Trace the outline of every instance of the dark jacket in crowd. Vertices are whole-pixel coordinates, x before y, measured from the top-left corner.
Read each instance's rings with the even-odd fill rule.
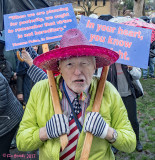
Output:
[[[3,54],[0,54],[0,71],[7,80],[9,84],[12,76],[12,67],[10,63],[11,62],[9,62],[5,59]]]
[[[20,123],[21,120],[23,115],[23,109],[21,104],[20,103],[14,95],[5,77],[0,73],[0,138],[9,132]]]
[[[3,53],[5,58],[9,63],[10,61],[10,63],[12,67],[12,78],[14,74],[16,71],[17,73],[17,65],[18,61],[16,53],[18,51],[14,50],[6,51],[4,47]]]
[[[17,94],[23,94],[24,96],[24,102],[27,103],[30,93],[31,89],[32,89],[33,83],[30,78],[27,74],[27,70],[29,69],[29,65],[24,62],[22,62],[18,61],[17,68]],[[29,53],[32,58],[33,59],[39,55],[34,51],[32,47],[26,47],[26,51]]]

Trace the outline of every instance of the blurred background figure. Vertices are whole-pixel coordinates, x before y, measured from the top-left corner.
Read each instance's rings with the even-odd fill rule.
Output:
[[[33,49],[37,54],[38,52],[38,46],[36,45],[31,47],[33,48]]]
[[[4,41],[0,40],[0,71],[4,77],[5,77],[8,82],[9,83],[10,83],[12,75],[12,68],[10,62],[7,61],[4,56],[3,51],[5,43]]]
[[[26,51],[22,51],[22,58],[25,60],[23,61],[29,65],[28,71],[27,69],[27,74],[33,82],[34,83],[35,83],[41,80],[46,79],[47,79],[47,74],[45,72],[47,71],[44,71],[38,67],[33,64],[33,59],[30,54],[31,53],[29,53],[25,50]],[[49,48],[49,50],[53,50],[54,49],[59,48],[60,41],[59,43],[59,41],[57,42],[53,42],[48,44]],[[60,75],[59,74],[59,72],[54,72],[54,76]]]
[[[141,69],[136,67],[128,66],[121,64],[115,63],[110,66],[108,75],[107,80],[111,82],[113,84],[120,94],[123,101],[127,110],[129,120],[130,120],[132,127],[136,135],[137,145],[136,144],[136,149],[139,153],[140,152],[144,149],[143,148],[140,142],[139,135],[139,124],[137,116],[137,106],[135,92],[132,82],[134,80],[138,81],[138,82],[142,88],[140,81],[139,80],[141,77]],[[117,153],[118,150],[114,147],[112,148],[114,153]]]
[[[140,82],[139,80],[141,76],[141,69],[139,68],[128,66],[121,64],[115,63],[111,65],[109,69],[107,80],[113,84],[120,94],[123,101],[127,110],[129,120],[130,120],[132,127],[136,135],[137,145],[136,144],[136,149],[139,153],[140,152],[144,149],[143,148],[140,142],[139,135],[139,123],[137,117],[137,106],[135,92],[134,88],[132,84],[132,80],[137,80],[141,87],[142,87]],[[95,76],[100,77],[102,72],[102,68],[98,68],[98,69]],[[115,154],[119,151],[114,147],[112,146],[113,153]],[[103,15],[102,20],[105,20],[104,17]],[[101,17],[98,18],[101,19]]]
[[[145,80],[149,77],[155,79],[154,72],[155,58],[155,41],[153,41],[150,46],[150,51],[148,64],[148,68],[147,69],[143,69],[143,80]]]
[[[77,15],[76,18],[78,24],[80,20],[82,15]]]
[[[113,18],[115,18],[111,15],[100,15],[98,19],[108,21]]]
[[[15,96],[17,95],[16,83],[17,81],[16,69],[17,63],[16,50],[12,50],[8,51],[5,50],[5,46],[4,31],[3,31],[1,36],[0,39],[0,71],[5,78],[6,78],[11,89]],[[11,143],[10,148],[16,148],[16,144],[15,135],[14,138],[13,138]]]
[[[98,15],[94,14],[90,14],[89,17],[92,18],[98,19]]]
[[[154,70],[155,58],[155,41],[151,43],[150,48],[150,52],[148,62],[148,68],[146,69],[142,69],[143,75],[143,80],[145,80],[149,77],[154,79],[155,78],[154,74]],[[144,21],[148,23],[152,23],[155,24],[155,17],[150,19],[150,18],[146,16],[143,16],[138,18],[145,20]]]
[[[0,160],[11,160],[11,158],[7,157],[3,157],[4,153],[5,155],[9,154],[9,150],[10,148],[11,142],[15,134],[23,115],[23,110],[22,106],[14,95],[5,77],[0,73],[0,111]]]
[[[39,55],[43,53],[42,45],[38,45],[37,55],[38,54]]]
[[[150,23],[150,18],[146,16],[143,16],[139,17],[139,18],[144,20],[145,22]]]
[[[17,86],[17,72],[16,74],[17,70],[17,66],[18,60],[17,61],[16,51],[18,50],[13,50],[7,51],[5,50],[5,46],[3,52],[3,53],[6,60],[10,63],[12,70],[12,74],[11,79],[9,84],[12,90],[16,97],[17,93],[17,88],[16,90]]]
[[[3,61],[2,64],[4,61],[5,59],[6,63],[5,63],[7,68],[10,68],[11,66],[11,77],[10,75],[11,79],[9,79],[9,84],[15,96],[17,95],[16,92],[16,86],[17,76],[16,72],[17,68],[17,61],[16,50],[12,50],[6,51],[5,44],[5,38],[4,31],[1,32],[2,35],[0,37],[0,44],[1,48],[0,46],[1,61]],[[3,75],[5,74],[4,72]],[[3,59],[2,57],[3,55]]]
[[[150,23],[155,24],[155,17],[153,17],[150,21]]]
[[[24,62],[18,61],[17,70],[17,97],[20,102],[25,106],[28,100],[30,92],[34,84],[33,83],[29,76],[28,77],[27,70],[29,69],[29,65],[28,64]],[[39,55],[34,51],[35,50],[31,47],[27,47],[25,48],[28,53],[29,53],[32,58],[33,59]],[[22,52],[22,50],[19,51]]]

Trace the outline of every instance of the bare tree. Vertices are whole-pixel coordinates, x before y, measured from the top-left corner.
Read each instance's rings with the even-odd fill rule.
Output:
[[[143,13],[144,7],[144,0],[134,0],[134,9],[133,7],[134,15],[135,17],[139,17],[143,16],[144,11]]]
[[[94,13],[94,12],[97,8],[102,7],[106,4],[105,3],[106,0],[44,0],[51,6],[58,5],[67,3],[71,3],[79,6],[82,8],[83,8],[83,9],[87,16],[88,16],[92,13]],[[99,5],[101,6],[97,5],[97,3],[99,1],[103,1],[103,5]],[[93,6],[96,6],[95,9]],[[93,9],[91,8],[93,7]]]
[[[94,12],[97,8],[102,7],[105,5],[105,0],[103,0],[103,6],[97,6],[97,0],[93,1],[95,0],[82,0],[81,4],[79,0],[78,3],[81,8],[82,7],[88,17],[91,13],[95,13]],[[92,7],[95,5],[96,6],[92,11]]]
[[[46,1],[49,5],[50,6],[61,5],[67,3],[73,3],[77,0],[43,0]]]

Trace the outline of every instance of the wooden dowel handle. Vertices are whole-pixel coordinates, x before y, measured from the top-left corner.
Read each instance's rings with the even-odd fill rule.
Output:
[[[60,105],[59,98],[57,90],[54,76],[52,71],[51,70],[47,70],[47,72],[49,83],[50,90],[52,98],[52,102],[54,107],[55,114],[62,114],[61,106]]]
[[[51,70],[47,70],[47,72],[49,83],[50,91],[53,104],[54,108],[55,114],[62,114],[61,106],[60,103],[58,93],[56,86],[55,79],[52,71]],[[67,134],[62,135],[60,136],[60,140],[62,151],[64,150],[68,143],[68,139]],[[42,46],[43,50],[43,54],[44,53],[49,51],[48,44],[43,44]]]
[[[99,112],[101,104],[102,98],[103,98],[103,94],[105,86],[105,83],[106,81],[109,68],[109,66],[107,66],[103,68],[102,72],[98,86],[96,94],[95,99],[93,106],[92,112]],[[86,134],[84,142],[82,151],[81,155],[80,160],[88,160],[90,151],[91,149],[91,147],[93,139],[93,135],[91,133],[87,132],[86,133]]]
[[[19,61],[24,62],[24,60],[25,59],[21,58],[20,53],[18,50],[16,54],[17,54],[17,57]],[[25,50],[25,48],[22,48],[22,50]]]
[[[24,60],[25,59],[21,58],[20,53],[18,50],[17,53],[16,52],[18,60],[22,62],[24,62]]]
[[[105,85],[109,69],[109,66],[105,66],[102,71],[102,72],[99,83],[98,85],[96,94],[92,110],[92,112],[99,112],[101,104],[101,103],[103,96]]]

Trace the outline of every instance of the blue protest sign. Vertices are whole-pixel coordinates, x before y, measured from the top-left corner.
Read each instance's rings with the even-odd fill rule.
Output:
[[[151,35],[152,31],[149,29],[145,29],[137,27],[134,27],[116,23],[91,18],[83,16],[82,16],[79,24],[78,27],[84,34],[86,36],[90,43],[99,46],[108,48],[113,50],[117,52],[120,56],[120,57],[117,62],[118,63],[124,64],[146,69],[148,67],[149,49],[150,49]]]
[[[50,7],[39,9],[21,12],[10,14],[4,15],[5,36],[6,48],[6,50],[9,50],[21,48],[46,43],[48,43],[60,40],[64,32],[70,29],[75,28],[77,27],[77,23],[72,4],[67,4],[58,6],[52,7]]]

